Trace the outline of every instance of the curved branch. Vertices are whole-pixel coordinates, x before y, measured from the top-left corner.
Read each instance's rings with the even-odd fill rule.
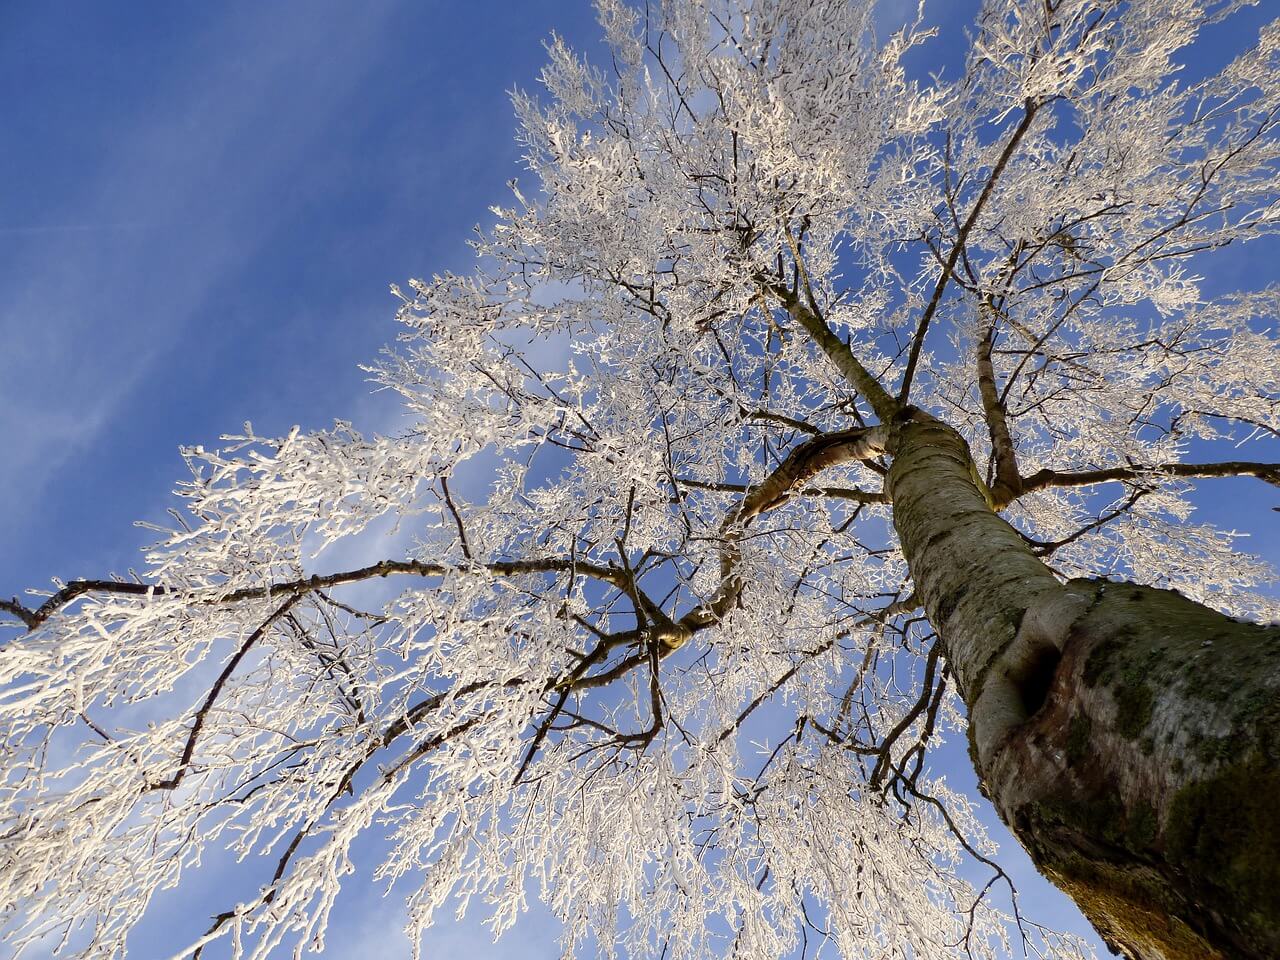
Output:
[[[1150,491],[1145,488],[1139,488],[1132,493],[1123,504],[1100,515],[1092,521],[1066,536],[1055,541],[1043,541],[1027,538],[1028,543],[1038,556],[1047,557],[1059,549],[1104,526],[1132,509],[1143,496]]]
[[[304,593],[296,593],[291,596],[254,630],[230,659],[212,685],[205,699],[196,713],[181,756],[177,770],[171,777],[150,783],[146,790],[173,790],[180,784],[190,766],[198,739],[207,717],[227,681],[243,659],[277,620],[288,613],[303,597]]]
[[[921,695],[913,705],[882,739],[877,751],[877,759],[868,782],[873,789],[880,787],[892,763],[892,749],[896,742],[930,705],[934,697],[934,677],[942,653],[941,642],[934,642],[927,656]]]
[[[15,597],[10,600],[0,599],[0,610],[11,614],[19,620],[30,630],[38,626],[41,621],[36,616],[35,612],[24,606]]]
[[[271,880],[252,909],[269,906],[274,902],[288,866],[306,837],[343,794],[351,790],[356,775],[374,755],[406,732],[411,724],[407,716],[392,724],[382,736],[374,741],[369,750],[346,770],[318,812],[296,831],[279,859]],[[402,768],[450,741],[453,737],[464,733],[484,718],[476,716],[462,721],[414,746],[411,751],[396,764],[381,773],[379,780],[385,784]],[[233,909],[217,914],[205,934],[193,945],[192,960],[202,960],[204,946],[223,934],[221,928],[228,922],[236,918],[238,911]],[[443,694],[418,704],[410,713],[425,713],[427,708],[434,708],[444,699]]]
[[[795,488],[829,467],[854,460],[865,460],[883,453],[888,439],[888,428],[877,426],[856,428],[819,435],[794,447],[780,465],[759,484],[750,488],[735,510],[726,516],[720,529],[724,544],[720,555],[721,583],[716,594],[708,603],[689,612],[676,623],[676,627],[691,632],[719,621],[736,602],[741,591],[741,582],[734,570],[739,558],[738,544],[748,521],[782,505],[793,495]]]
[[[734,515],[735,521],[744,522],[781,505],[789,499],[796,487],[830,467],[855,460],[865,460],[883,453],[887,439],[887,431],[880,427],[861,427],[822,434],[805,441],[793,448],[774,471],[744,497]]]

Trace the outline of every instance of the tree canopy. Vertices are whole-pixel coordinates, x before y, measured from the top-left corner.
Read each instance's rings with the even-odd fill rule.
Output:
[[[33,600],[0,601],[14,635],[0,652],[0,897],[12,944],[65,938],[68,956],[117,957],[152,900],[216,845],[271,864],[224,904],[201,942],[258,960],[293,946],[319,945],[360,835],[385,834],[388,852],[376,876],[405,890],[413,939],[452,898],[481,901],[504,930],[536,891],[564,923],[565,953],[618,950],[628,957],[782,957],[827,941],[844,957],[1083,956],[1088,946],[1010,914],[999,862],[969,799],[937,775],[929,750],[966,729],[984,666],[940,634],[949,609],[923,608],[918,561],[902,545],[948,537],[964,520],[924,529],[894,505],[918,501],[897,443],[904,422],[945,424],[977,489],[1057,582],[1108,576],[1168,589],[1241,620],[1276,621],[1273,569],[1227,532],[1192,518],[1192,491],[1231,475],[1280,485],[1279,288],[1265,284],[1207,299],[1201,281],[1233,246],[1272,234],[1280,222],[1280,21],[1212,72],[1184,68],[1202,32],[1248,4],[1226,0],[991,0],[972,29],[964,70],[955,78],[920,70],[935,39],[926,10],[887,31],[873,4],[843,0],[597,0],[610,55],[595,66],[553,39],[541,95],[513,95],[529,170],[475,241],[476,270],[394,285],[402,334],[370,374],[402,398],[410,426],[393,436],[364,436],[351,425],[265,438],[248,427],[219,450],[187,448],[183,503],[135,576],[71,581]],[[397,551],[372,558],[369,531],[392,522]]]

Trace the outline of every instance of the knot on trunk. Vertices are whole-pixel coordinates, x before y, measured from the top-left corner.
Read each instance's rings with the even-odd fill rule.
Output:
[[[1092,597],[1070,627],[1042,702],[997,747],[982,770],[997,807],[1041,870],[1071,895],[1110,944],[1134,960],[1280,957],[1280,807],[1273,800],[1280,791],[1280,629],[1235,621],[1171,591],[1104,581],[1075,581],[1065,588],[1079,598]],[[1024,695],[1038,686],[1036,647],[1027,643]]]

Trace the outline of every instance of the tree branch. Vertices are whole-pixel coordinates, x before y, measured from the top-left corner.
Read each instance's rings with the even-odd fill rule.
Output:
[[[1228,461],[1217,463],[1200,464],[1188,463],[1169,463],[1147,466],[1114,467],[1088,471],[1062,471],[1043,469],[1022,479],[1022,493],[1048,487],[1073,487],[1162,475],[1181,478],[1211,478],[1237,476],[1251,476],[1280,487],[1280,463]]]
[[[280,889],[279,885],[289,864],[304,840],[319,821],[333,806],[341,796],[351,788],[357,773],[376,753],[407,731],[409,724],[402,721],[392,725],[359,760],[348,768],[317,814],[296,831],[279,859],[271,880],[254,907],[267,907],[273,903]],[[454,737],[465,732],[481,720],[480,715],[462,721],[447,730],[428,738],[415,746],[401,761],[382,773],[379,779],[385,783],[406,765],[445,744]],[[221,934],[221,927],[237,916],[237,910],[229,910],[214,916],[212,923],[204,935],[194,946],[191,960],[201,960],[204,947]],[[419,704],[418,707],[436,706],[444,697],[438,696]]]
[[[770,291],[782,304],[794,321],[804,329],[850,385],[870,403],[874,411],[882,422],[890,422],[900,406],[883,388],[876,377],[858,360],[847,343],[837,336],[822,316],[801,302],[797,294],[765,277],[757,277],[757,281]]]
[[[1144,488],[1138,488],[1121,505],[1104,513],[1067,536],[1053,541],[1043,541],[1026,538],[1034,553],[1042,557],[1048,556],[1064,546],[1071,544],[1087,534],[1104,526],[1133,508],[1145,493],[1151,492]]]
[[[461,516],[453,500],[448,487],[447,477],[442,475],[440,481],[444,502],[452,515],[459,535],[459,541],[463,555],[469,562],[473,560],[472,553]]]
[[[148,790],[172,790],[180,784],[190,766],[198,739],[207,717],[227,681],[243,659],[277,620],[288,613],[302,598],[304,594],[295,592],[258,627],[254,630],[228,662],[211,687],[204,701],[197,711],[180,759],[177,771],[168,779],[153,782],[148,785]]]
[[[16,600],[0,602],[0,608],[19,619],[31,630],[40,626],[55,613],[86,594],[95,593],[140,596],[189,595],[197,604],[230,604],[248,600],[301,594],[376,578],[397,575],[439,577],[451,572],[467,573],[476,570],[498,576],[516,576],[535,573],[577,572],[620,588],[626,588],[626,577],[621,569],[575,559],[550,557],[521,560],[493,561],[461,567],[415,560],[384,560],[358,569],[230,591],[224,595],[200,596],[204,591],[173,588],[162,585],[109,580],[75,580],[65,585],[36,609],[25,607]]]
[[[736,509],[725,517],[720,530],[724,543],[721,553],[721,584],[715,596],[706,604],[687,613],[675,626],[692,631],[719,621],[738,599],[742,585],[733,572],[739,555],[737,545],[747,524],[750,520],[783,504],[789,499],[795,488],[823,470],[841,463],[873,457],[883,452],[887,441],[887,428],[879,426],[858,428],[824,434],[809,439],[793,448],[774,471],[745,495]]]
[[[826,487],[809,487],[792,490],[792,495],[841,499],[859,503],[889,503],[888,496],[882,491],[866,491],[856,488]],[[724,482],[709,482],[683,477],[675,477],[676,483],[697,489],[719,492],[748,493],[754,488],[748,484]]]
[[[1007,502],[1018,495],[1022,487],[1022,479],[1018,468],[1015,448],[1009,431],[1006,405],[997,389],[992,354],[995,335],[995,306],[989,297],[980,307],[979,315],[980,333],[975,351],[975,356],[978,386],[991,441],[995,476],[991,489],[994,500]]]
[[[961,226],[929,301],[922,314],[915,334],[912,339],[906,368],[896,402],[900,405],[907,402],[918,361],[930,323],[940,304],[945,289],[968,238],[996,184],[1030,126],[1039,108],[1039,104],[1029,98],[1025,104],[1024,115],[1003,149],[967,219]]]
[[[877,753],[877,759],[869,779],[869,785],[874,789],[880,786],[892,763],[892,748],[902,735],[929,706],[934,696],[934,677],[942,651],[940,642],[935,642],[928,653],[921,695],[893,728],[882,738]]]
[[[36,617],[36,613],[23,605],[15,597],[11,600],[0,599],[0,610],[10,613],[24,624],[30,630],[38,626],[42,621]]]

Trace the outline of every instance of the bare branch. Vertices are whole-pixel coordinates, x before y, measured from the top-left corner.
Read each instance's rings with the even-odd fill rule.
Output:
[[[1022,485],[1015,449],[1008,426],[1008,416],[1004,401],[997,388],[992,358],[992,349],[995,337],[996,307],[989,296],[979,309],[980,334],[975,349],[975,356],[978,387],[989,432],[996,475],[990,489],[996,502],[1006,502],[1019,494]]]
[[[1251,476],[1280,487],[1280,463],[1233,461],[1198,464],[1177,462],[1142,466],[1134,465],[1083,471],[1063,471],[1043,469],[1021,480],[1023,493],[1050,487],[1072,487],[1119,481],[1161,477],[1188,478],[1216,478],[1236,476]]]
[[[960,229],[929,300],[921,315],[916,331],[912,338],[907,364],[896,401],[900,406],[908,401],[913,378],[927,332],[968,238],[997,182],[1032,123],[1041,105],[1029,98],[1025,104],[1023,116],[1001,153],[969,215]]]

